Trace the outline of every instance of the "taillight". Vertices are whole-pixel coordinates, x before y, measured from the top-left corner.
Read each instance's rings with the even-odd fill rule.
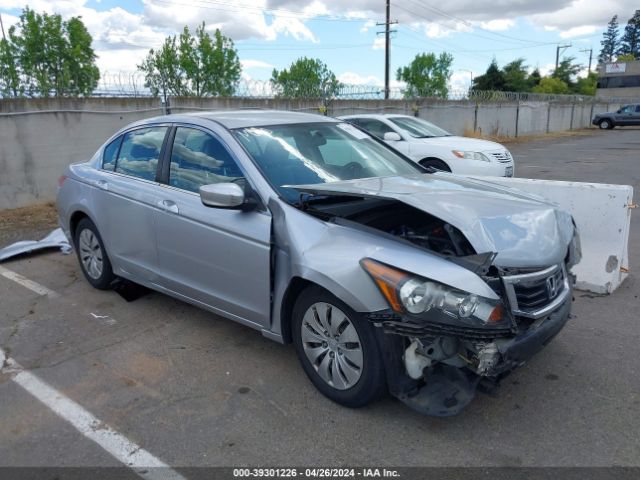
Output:
[[[59,188],[63,186],[64,183],[67,178],[65,175],[63,175],[58,178],[58,184]]]

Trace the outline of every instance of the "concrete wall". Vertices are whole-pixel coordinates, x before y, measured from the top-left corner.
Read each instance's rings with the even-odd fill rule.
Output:
[[[0,209],[17,207],[40,201],[49,201],[55,198],[57,179],[69,163],[83,161],[91,157],[96,150],[113,132],[133,121],[163,114],[164,110],[157,98],[91,98],[87,99],[36,99],[0,100]],[[515,136],[567,130],[589,126],[592,113],[617,109],[620,105],[603,103],[579,105],[551,104],[544,102],[496,103],[476,103],[464,101],[341,100],[330,102],[325,113],[333,116],[361,113],[398,113],[418,116],[437,124],[455,134],[476,131],[486,135]],[[254,99],[231,98],[218,99],[175,98],[171,100],[172,113],[205,110],[251,108],[272,108],[319,113],[323,112],[322,102],[313,100]]]

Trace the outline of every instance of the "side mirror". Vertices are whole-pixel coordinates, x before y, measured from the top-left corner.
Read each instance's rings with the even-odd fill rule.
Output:
[[[237,208],[242,207],[245,201],[245,194],[243,188],[237,184],[228,182],[230,183],[221,183],[205,185],[201,186],[199,190],[200,197],[202,202],[205,206],[219,208]]]
[[[396,132],[386,132],[385,134],[384,132],[383,140],[386,141],[401,141],[402,137]]]

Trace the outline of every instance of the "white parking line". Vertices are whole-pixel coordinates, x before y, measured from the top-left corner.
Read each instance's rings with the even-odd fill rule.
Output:
[[[54,291],[47,288],[17,273],[2,266],[0,266],[0,275],[19,284],[24,287],[40,295],[45,296],[51,299],[59,297],[59,294]]]
[[[142,478],[155,480],[185,480],[183,476],[178,473],[153,455],[108,426],[78,404],[64,395],[32,373],[24,369],[12,359],[7,357],[4,351],[0,348],[0,367],[3,373],[13,374],[12,380],[19,385],[60,417],[68,422],[84,436],[97,444],[119,461],[130,468]]]

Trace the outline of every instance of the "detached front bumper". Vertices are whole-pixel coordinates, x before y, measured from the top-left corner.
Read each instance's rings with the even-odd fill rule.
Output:
[[[516,333],[501,332],[494,337],[481,335],[476,331],[466,335],[461,332],[442,332],[438,334],[431,328],[408,328],[402,318],[392,315],[370,314],[370,320],[377,326],[376,333],[383,352],[390,392],[414,410],[430,416],[450,416],[458,414],[473,400],[478,384],[483,380],[494,383],[513,370],[523,365],[550,342],[562,329],[570,317],[572,297],[571,291],[563,303],[548,315],[523,326],[527,319],[523,319]],[[457,341],[458,349],[452,356],[433,363],[424,369],[422,379],[409,378],[404,363],[405,350],[411,338],[420,338],[423,331],[427,333],[423,343],[444,337]],[[467,355],[460,353],[466,349]]]
[[[482,373],[486,376],[498,376],[514,369],[522,365],[545,347],[564,327],[570,317],[572,295],[570,294],[562,305],[546,317],[535,322],[527,329],[518,333],[515,337],[508,339],[500,339],[495,341],[499,358],[494,367]]]

